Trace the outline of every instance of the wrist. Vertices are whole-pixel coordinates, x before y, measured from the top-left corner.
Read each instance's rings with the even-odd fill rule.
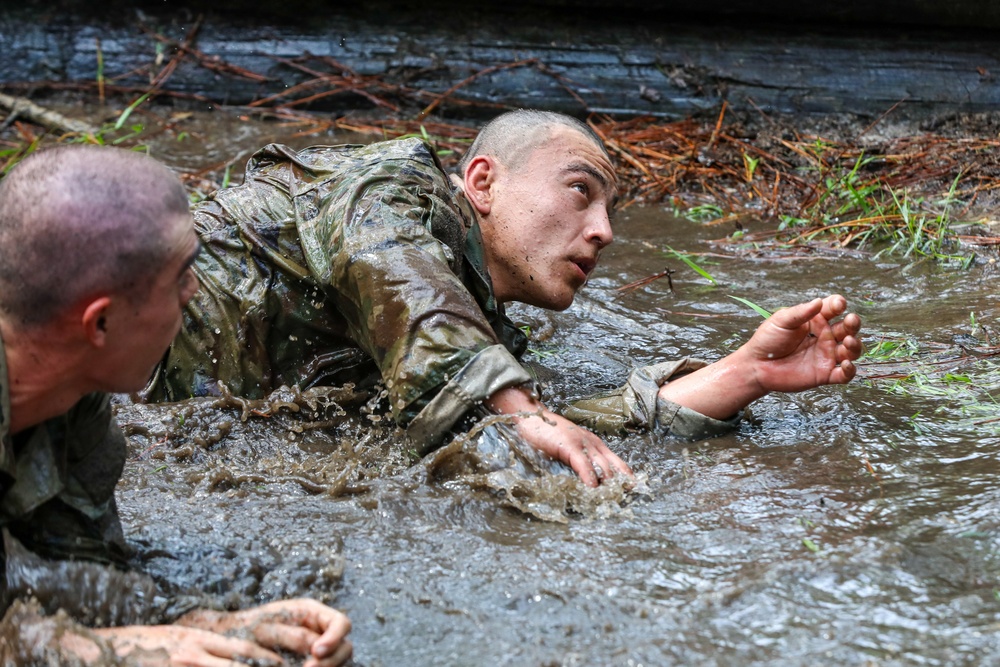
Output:
[[[763,361],[759,359],[744,345],[717,363],[725,365],[720,371],[725,374],[725,381],[729,383],[735,396],[746,397],[746,405],[751,402],[768,394],[770,390],[765,387],[762,381],[760,372]]]
[[[727,420],[758,398],[768,393],[757,379],[756,362],[744,349],[740,349],[726,357],[693,372],[661,385],[657,395],[662,400],[688,408],[706,416],[719,420]]]
[[[495,412],[502,414],[536,413],[545,408],[537,396],[528,386],[521,385],[502,388],[483,401],[484,405]]]

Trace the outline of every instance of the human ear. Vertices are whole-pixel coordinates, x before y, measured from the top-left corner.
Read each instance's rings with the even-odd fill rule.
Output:
[[[492,185],[496,177],[496,164],[492,157],[480,155],[474,158],[465,169],[463,184],[463,188],[467,198],[480,215],[487,215],[491,212]]]
[[[111,304],[111,299],[107,296],[103,296],[92,301],[85,307],[81,320],[85,336],[92,345],[99,348],[105,345],[107,338],[107,312]]]

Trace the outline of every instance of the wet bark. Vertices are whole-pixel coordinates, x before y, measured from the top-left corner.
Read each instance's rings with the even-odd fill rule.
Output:
[[[733,109],[759,108],[771,112],[847,112],[877,115],[898,104],[900,112],[987,111],[1000,106],[1000,52],[994,33],[944,31],[900,26],[875,30],[800,23],[738,25],[679,22],[660,12],[611,16],[606,8],[598,14],[562,11],[557,0],[550,0],[545,11],[462,14],[444,7],[325,13],[306,26],[284,23],[264,26],[233,16],[198,18],[189,9],[158,16],[131,13],[104,20],[74,12],[3,11],[0,15],[0,87],[16,94],[43,89],[50,83],[94,85],[101,61],[105,84],[137,90],[154,86],[172,94],[194,96],[208,104],[245,105],[267,99],[270,106],[319,95],[303,107],[337,112],[380,105],[408,113],[441,98],[437,110],[445,114],[492,115],[496,106],[544,107],[579,114],[594,112],[680,117],[718,108],[724,100]],[[313,84],[302,90],[293,88],[320,76],[353,80],[354,85]]]

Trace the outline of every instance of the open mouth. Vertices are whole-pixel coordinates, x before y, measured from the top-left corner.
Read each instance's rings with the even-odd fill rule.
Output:
[[[589,276],[589,275],[593,270],[596,266],[596,260],[590,259],[579,259],[573,261],[581,270],[585,276]]]

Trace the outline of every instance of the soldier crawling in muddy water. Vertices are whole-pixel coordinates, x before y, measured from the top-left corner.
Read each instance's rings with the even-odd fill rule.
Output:
[[[203,288],[185,308],[184,327],[145,391],[149,400],[175,400],[220,393],[220,381],[234,394],[257,399],[284,384],[300,386],[385,383],[392,415],[423,454],[433,449],[467,412],[481,408],[510,415],[516,431],[534,448],[570,466],[590,486],[631,470],[593,431],[645,427],[687,438],[704,438],[733,428],[747,404],[771,391],[795,391],[852,380],[860,350],[858,315],[845,313],[847,301],[837,294],[779,311],[762,324],[745,346],[711,365],[689,358],[635,370],[621,390],[580,402],[560,417],[542,405],[529,373],[518,363],[528,340],[505,314],[504,304],[515,301],[555,310],[567,309],[612,240],[610,219],[617,197],[616,176],[603,142],[586,124],[558,113],[524,110],[505,113],[486,125],[460,162],[460,174],[449,178],[431,149],[419,139],[392,140],[366,146],[312,147],[298,152],[272,144],[252,156],[242,185],[221,190],[194,208],[195,225],[204,249],[192,267]]]
[[[199,286],[190,267],[199,250],[184,188],[168,169],[139,153],[97,146],[65,146],[32,154],[0,181],[0,444],[0,525],[29,550],[46,559],[92,561],[128,568],[128,556],[113,493],[125,463],[126,443],[112,416],[108,393],[140,390],[181,325],[181,310]],[[132,659],[144,655],[147,664],[219,665],[238,659],[261,664],[284,664],[279,655],[264,646],[308,656],[307,665],[341,665],[351,657],[350,624],[345,615],[314,600],[298,598],[231,613],[197,609],[182,615],[171,625],[109,627],[62,634],[57,663],[107,661],[109,652]],[[3,576],[5,609],[13,594]]]

